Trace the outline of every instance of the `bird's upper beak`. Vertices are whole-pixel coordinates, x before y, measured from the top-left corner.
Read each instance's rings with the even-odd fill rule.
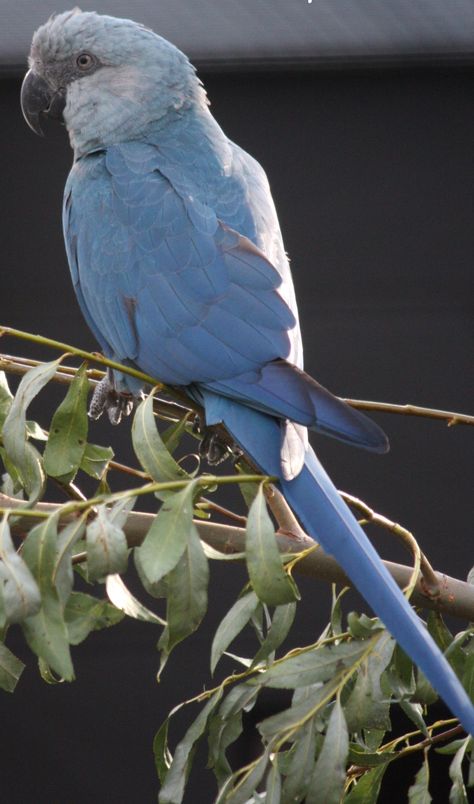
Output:
[[[31,69],[30,69],[24,78],[21,90],[21,106],[24,117],[30,128],[37,134],[42,136],[43,134],[40,123],[40,115],[43,114],[57,119],[61,119],[63,110],[65,105],[65,92],[61,91],[55,91],[47,84],[45,80]]]

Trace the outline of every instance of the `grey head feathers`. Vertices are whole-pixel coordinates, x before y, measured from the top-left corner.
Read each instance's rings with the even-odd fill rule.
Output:
[[[168,113],[194,106],[205,107],[207,102],[204,90],[187,57],[173,45],[138,22],[74,9],[53,16],[34,33],[29,60],[30,70],[48,84],[52,93],[62,93],[65,100],[64,119],[76,157],[104,145],[135,137],[155,121],[163,119]]]

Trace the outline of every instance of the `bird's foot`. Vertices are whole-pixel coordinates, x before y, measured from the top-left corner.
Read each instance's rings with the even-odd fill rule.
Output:
[[[202,436],[199,448],[199,455],[207,461],[209,465],[214,466],[221,463],[230,457],[235,461],[242,455],[242,451],[235,445],[229,445],[222,437],[221,432],[221,428],[217,426],[208,426],[204,424],[200,416],[196,415],[193,424],[193,432]]]
[[[105,410],[112,425],[118,425],[121,421],[123,417],[129,416],[133,409],[134,403],[134,396],[129,393],[116,391],[113,376],[110,371],[106,375],[97,385],[94,390],[88,413],[89,417],[97,421]]]

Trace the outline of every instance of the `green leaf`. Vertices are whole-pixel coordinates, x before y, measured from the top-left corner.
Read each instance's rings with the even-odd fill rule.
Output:
[[[286,637],[293,623],[296,611],[296,602],[291,603],[276,607],[274,613],[270,628],[260,648],[254,658],[252,665],[254,667],[269,657],[282,643]]]
[[[65,620],[70,644],[76,645],[80,643],[93,631],[99,630],[113,626],[123,620],[124,614],[106,600],[100,600],[90,595],[79,592],[73,592],[68,601],[65,608]]]
[[[427,754],[425,753],[423,763],[416,775],[413,783],[410,787],[408,793],[408,800],[409,804],[429,804],[432,800],[428,787],[429,785],[429,767]]]
[[[359,732],[361,728],[382,729],[386,730],[390,729],[389,711],[390,707],[390,696],[381,686],[381,678],[392,657],[395,645],[394,640],[384,633],[378,640],[371,654],[362,663],[359,668],[355,684],[345,705],[345,715],[351,732]]]
[[[474,653],[470,653],[467,657],[465,663],[464,671],[462,681],[463,685],[471,699],[474,703]]]
[[[248,572],[254,591],[260,599],[268,605],[281,605],[292,602],[299,598],[298,590],[294,582],[287,574],[284,569],[280,553],[276,544],[274,528],[267,511],[263,491],[263,484],[261,484],[249,511],[246,532],[246,556]]]
[[[221,689],[211,697],[187,731],[185,735],[176,748],[171,765],[166,774],[158,799],[160,804],[181,804],[187,779],[192,763],[196,746],[205,731],[210,717],[222,697],[222,689]]]
[[[167,449],[172,454],[178,446],[182,437],[186,431],[186,426],[193,412],[189,412],[180,419],[169,426],[162,434],[162,439]]]
[[[349,744],[348,731],[343,711],[338,698],[334,704],[329,720],[325,739],[314,768],[308,793],[305,804],[339,804],[343,791],[346,778],[346,762]]]
[[[26,429],[27,437],[32,438],[39,441],[48,441],[48,435],[37,422],[30,420],[26,420]]]
[[[259,674],[258,679],[259,683],[269,687],[284,688],[289,689],[306,686],[332,678],[341,667],[348,667],[357,662],[367,649],[367,644],[352,642],[329,646],[324,646],[297,654],[285,659],[280,660],[263,673]]]
[[[20,622],[28,616],[36,613],[40,607],[40,592],[37,584],[32,574],[22,558],[16,551],[11,538],[7,516],[5,514],[0,524],[0,627],[2,628],[8,623]]]
[[[134,417],[132,428],[132,440],[135,453],[145,471],[157,482],[162,482],[187,479],[189,476],[174,459],[166,447],[157,429],[153,412],[153,397],[151,393],[138,407]]]
[[[457,751],[450,765],[449,774],[452,784],[449,796],[449,800],[450,804],[468,804],[467,792],[464,783],[462,771],[462,763],[467,749],[470,743],[471,738],[469,737],[463,740],[461,745]]]
[[[98,505],[96,518],[87,526],[86,535],[87,563],[87,573],[89,581],[103,578],[110,574],[120,573],[126,571],[128,559],[128,545],[122,526],[128,512],[134,503],[135,499],[126,499],[116,503],[110,508],[105,505]]]
[[[98,480],[101,480],[110,462],[114,456],[114,452],[111,447],[104,447],[88,443],[85,448],[83,456],[80,465],[80,469],[90,476]]]
[[[163,504],[152,524],[141,546],[135,549],[135,561],[139,570],[140,576],[145,578],[150,585],[155,584],[175,567],[183,554],[187,544],[189,534],[193,527],[193,499],[195,492],[195,485],[192,481],[180,491],[169,497]]]
[[[196,527],[192,525],[188,535],[187,544],[179,562],[167,576],[167,626],[163,632],[159,642],[159,646],[162,652],[162,665],[174,646],[191,634],[199,625],[207,610],[207,589],[209,577],[208,562],[203,550]]]
[[[281,777],[279,772],[277,763],[274,762],[268,775],[266,789],[265,804],[281,804]]]
[[[336,585],[333,583],[332,592],[332,604],[330,624],[330,633],[335,636],[341,634],[343,630],[342,623],[342,598],[348,592],[348,587],[344,587],[336,596]]]
[[[168,747],[168,738],[169,718],[168,716],[155,735],[153,743],[153,751],[155,759],[155,766],[161,785],[163,782],[172,762],[172,756]]]
[[[58,548],[57,521],[59,512],[55,512],[45,522],[31,530],[24,543],[22,553],[24,561],[29,567],[39,586],[41,594],[41,607],[38,613],[25,619],[22,626],[27,641],[31,649],[65,680],[72,680],[74,676],[68,641],[68,635],[64,617],[64,604],[53,581],[53,577],[58,561]]]
[[[348,762],[361,767],[375,767],[389,762],[399,757],[398,751],[393,752],[385,751],[377,753],[362,750],[361,746],[357,744],[351,743],[349,747]]]
[[[282,795],[283,802],[301,802],[305,797],[310,787],[311,779],[311,775],[315,762],[316,740],[315,719],[311,717],[298,731],[294,738],[294,749],[291,753],[286,771],[286,778],[283,784]]]
[[[14,398],[9,388],[6,375],[4,371],[0,371],[0,430],[7,416]]]
[[[264,740],[268,742],[274,738],[279,738],[285,733],[301,726],[306,719],[314,715],[332,696],[337,690],[341,682],[342,670],[333,676],[324,685],[316,684],[308,689],[304,697],[295,699],[291,707],[269,717],[258,723],[258,729]]]
[[[250,508],[259,490],[259,484],[252,482],[250,483],[243,483],[239,484],[239,489],[248,510]],[[241,458],[235,467],[238,474],[253,474],[254,469]]]
[[[65,605],[72,591],[73,585],[73,578],[72,555],[74,546],[82,536],[85,530],[85,523],[83,518],[72,521],[60,531],[57,541],[57,551],[56,560],[52,575],[52,581],[57,591],[61,604]]]
[[[427,737],[429,737],[429,733],[423,717],[423,707],[419,704],[405,699],[399,700],[399,705],[402,710],[421,732]]]
[[[454,646],[451,648],[453,641],[453,636],[448,628],[439,612],[430,611],[427,620],[427,626],[429,632],[440,649],[446,656],[458,676],[462,676],[464,661],[464,655],[460,646]]]
[[[13,496],[21,498],[23,491],[23,484],[21,476],[3,448],[4,447],[0,447],[0,457],[7,473],[2,475],[2,491],[9,496]]]
[[[232,770],[226,756],[226,749],[242,734],[242,713],[251,709],[254,704],[259,692],[257,687],[245,683],[232,688],[219,708],[218,712],[210,718],[208,727],[209,737],[209,758],[208,767],[213,768],[218,783],[221,787],[232,774]]]
[[[25,665],[2,643],[0,643],[0,688],[7,692],[13,692],[24,669]]]
[[[35,502],[41,495],[45,480],[42,464],[41,457],[35,447],[28,442],[26,426],[26,412],[29,405],[34,398],[49,381],[55,373],[60,363],[60,359],[40,365],[28,371],[21,380],[17,392],[4,422],[2,430],[3,444],[9,458],[16,468],[31,502]]]
[[[88,429],[87,400],[89,385],[86,373],[86,364],[82,363],[69,387],[65,397],[54,414],[51,422],[49,438],[44,451],[44,468],[49,476],[62,479],[63,482],[70,482],[75,476],[83,458],[86,446]]]
[[[248,804],[250,798],[255,792],[257,787],[262,779],[268,764],[270,756],[270,750],[268,747],[263,754],[254,762],[252,766],[243,778],[241,778],[235,788],[226,794],[225,800],[226,804]],[[219,797],[216,803],[222,801]]]
[[[366,639],[373,635],[375,631],[380,630],[383,628],[379,619],[377,618],[371,618],[364,614],[360,614],[355,612],[350,612],[347,617],[348,627],[350,634],[357,639]]]
[[[138,620],[151,623],[157,625],[166,626],[166,621],[150,610],[133,596],[124,583],[120,575],[117,574],[107,575],[106,584],[106,591],[109,599],[115,607],[128,616]]]
[[[258,597],[251,591],[240,598],[239,598],[223,618],[217,629],[212,643],[210,668],[213,675],[216,666],[222,654],[226,651],[228,647],[245,626],[259,605]]]
[[[372,769],[359,779],[356,785],[344,799],[344,804],[377,804],[380,789],[385,772],[388,766],[388,763]]]

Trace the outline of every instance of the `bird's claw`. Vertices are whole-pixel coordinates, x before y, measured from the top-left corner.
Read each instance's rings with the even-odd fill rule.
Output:
[[[199,455],[207,461],[209,465],[214,466],[221,463],[230,457],[236,462],[242,456],[243,452],[235,443],[231,445],[222,438],[218,427],[204,425],[201,418],[197,414],[193,423],[193,433],[202,435],[202,439],[199,447]]]
[[[90,419],[98,420],[105,410],[112,425],[118,425],[121,421],[123,417],[129,416],[133,409],[134,403],[134,398],[132,394],[124,392],[120,392],[116,390],[112,377],[107,373],[105,377],[98,383],[94,390],[88,413]]]

